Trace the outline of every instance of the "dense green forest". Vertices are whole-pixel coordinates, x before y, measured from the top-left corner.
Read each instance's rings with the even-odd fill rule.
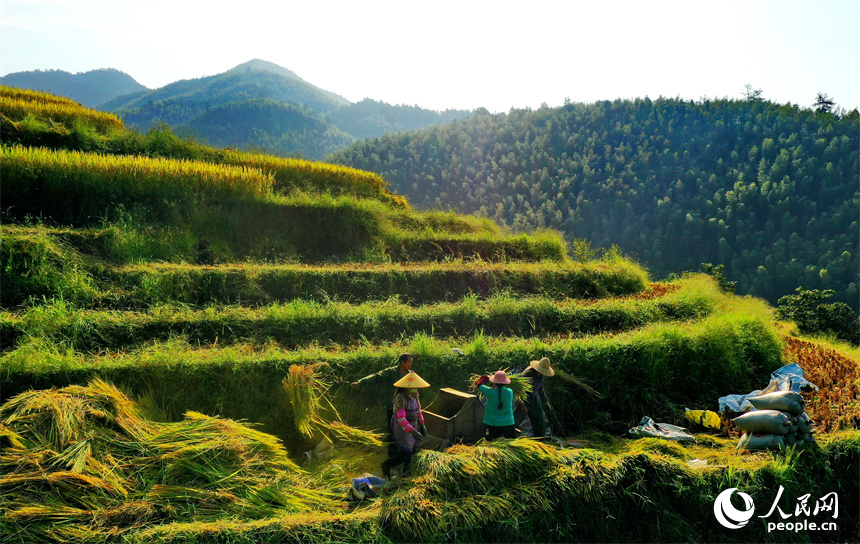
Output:
[[[835,300],[858,308],[858,210],[860,206],[858,164],[859,114],[833,113],[832,102],[814,110],[763,101],[755,95],[746,100],[635,99],[527,109],[492,115],[480,110],[472,118],[415,132],[392,134],[360,142],[331,156],[333,161],[378,173],[417,207],[452,209],[464,213],[482,214],[517,231],[546,227],[561,230],[569,240],[587,240],[595,250],[615,244],[660,276],[700,269],[702,263],[724,263],[726,277],[737,282],[738,293],[756,295],[773,302],[798,288],[836,290]]]
[[[205,139],[211,145],[221,148],[227,147],[240,148],[252,147],[263,150],[289,150],[288,154],[306,157],[322,157],[354,142],[354,138],[336,128],[323,116],[301,105],[261,98],[240,102],[233,102],[211,108],[189,122],[178,127],[178,131],[195,135],[206,135]]]
[[[450,109],[440,112],[424,109],[416,105],[392,105],[366,98],[362,101],[339,108],[331,112],[329,116],[334,124],[341,130],[359,139],[381,135],[392,132],[414,130],[437,124],[446,123],[471,116],[471,111]]]

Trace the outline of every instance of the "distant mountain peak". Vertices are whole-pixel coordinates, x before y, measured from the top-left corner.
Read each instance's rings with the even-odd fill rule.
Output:
[[[126,73],[113,68],[102,68],[73,74],[63,70],[37,70],[11,73],[0,78],[0,84],[22,88],[43,91],[70,98],[89,107],[94,107],[120,96],[149,90]]]
[[[300,81],[305,81],[289,69],[267,61],[259,59],[253,59],[229,70],[225,73],[253,71],[267,71],[281,76]]]

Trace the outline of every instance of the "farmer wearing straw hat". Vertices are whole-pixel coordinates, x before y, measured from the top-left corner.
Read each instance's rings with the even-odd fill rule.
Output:
[[[532,386],[531,390],[528,394],[525,403],[533,431],[535,437],[544,437],[546,432],[546,421],[541,403],[548,404],[548,402],[543,385],[543,377],[551,377],[555,375],[555,370],[553,369],[549,358],[544,357],[539,360],[534,360],[529,363],[529,367],[521,375],[529,379]]]
[[[410,371],[413,363],[413,358],[411,354],[407,353],[403,353],[399,356],[397,365],[389,367],[351,383],[352,387],[357,390],[361,389],[364,385],[370,385],[378,383],[384,383],[392,387],[390,390],[386,387],[386,401],[394,392],[394,384]]]
[[[386,410],[384,428],[387,428],[393,413],[391,409],[390,399],[392,398],[396,391],[395,383],[410,372],[413,362],[413,358],[411,354],[407,353],[403,353],[399,356],[397,365],[389,367],[351,383],[351,385],[356,391],[367,385],[371,385],[380,383],[384,384],[384,392],[381,401],[382,405],[386,406]],[[389,449],[389,453],[392,454],[394,450]]]
[[[483,376],[477,381],[479,389],[487,400],[483,422],[488,426],[487,440],[493,440],[501,436],[508,438],[516,438],[516,432],[513,409],[513,390],[506,386],[512,382],[505,371],[499,370],[492,376]]]
[[[402,475],[407,473],[411,463],[412,455],[416,452],[421,440],[426,433],[423,414],[419,399],[418,389],[427,388],[429,384],[415,373],[411,371],[393,385],[397,388],[393,400],[393,414],[389,425],[395,448],[394,452],[389,448],[389,458],[381,464],[385,479],[390,479],[391,468],[403,464]]]

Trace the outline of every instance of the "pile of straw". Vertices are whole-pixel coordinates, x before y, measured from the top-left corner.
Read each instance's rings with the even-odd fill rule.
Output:
[[[309,476],[292,461],[278,439],[238,422],[188,411],[183,422],[161,423],[145,419],[138,405],[113,386],[99,379],[87,385],[29,392],[18,395],[0,407],[0,512],[0,541],[66,542],[115,537],[131,530],[160,523],[210,521],[218,519],[251,520],[323,510],[331,512],[342,509],[331,494],[313,486]]]

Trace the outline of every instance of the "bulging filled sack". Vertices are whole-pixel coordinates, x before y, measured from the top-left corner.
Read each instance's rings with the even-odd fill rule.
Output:
[[[805,401],[800,394],[792,391],[778,391],[753,397],[749,397],[748,400],[757,410],[774,410],[796,414],[803,414]]]
[[[738,444],[737,449],[742,450],[754,451],[759,450],[779,450],[784,449],[786,445],[783,437],[779,435],[754,433],[744,433],[741,437]]]
[[[812,420],[805,414],[795,415],[792,419],[796,427],[797,432],[800,434],[805,434],[812,430]]]
[[[780,435],[785,435],[794,430],[794,427],[788,415],[779,411],[773,410],[757,410],[742,415],[732,420],[735,425],[743,431],[749,433],[766,433]]]

